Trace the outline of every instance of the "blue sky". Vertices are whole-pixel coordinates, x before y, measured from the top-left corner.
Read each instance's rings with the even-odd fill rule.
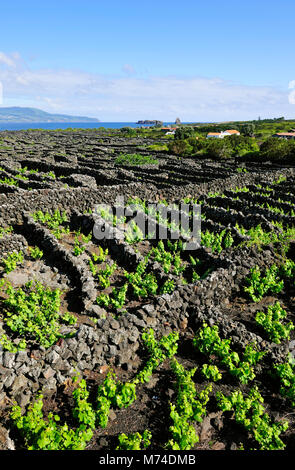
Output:
[[[139,119],[152,119],[173,120],[178,116],[184,121],[243,119],[280,116],[295,117],[294,94],[288,86],[295,78],[293,54],[295,44],[294,33],[295,3],[290,0],[275,1],[265,0],[244,2],[205,0],[137,1],[53,0],[44,5],[39,1],[15,1],[1,5],[0,80],[3,86],[3,105],[34,106],[52,112],[94,116],[104,121],[133,121]]]

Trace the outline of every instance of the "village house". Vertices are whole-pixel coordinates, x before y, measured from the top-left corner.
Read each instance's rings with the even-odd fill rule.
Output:
[[[223,133],[219,132],[220,133],[212,132],[207,134],[207,138],[222,138],[224,137]]]
[[[225,130],[227,131],[217,132],[212,132],[207,134],[207,138],[223,138],[227,136],[236,135],[240,135],[240,132],[236,130]]]
[[[227,130],[224,132],[230,135],[240,135],[240,132],[237,130],[233,129],[231,130]]]
[[[284,132],[280,133],[277,133],[272,136],[273,137],[286,139],[291,140],[289,139],[294,139],[295,137],[295,132]]]
[[[162,127],[161,130],[163,133],[164,131],[166,136],[168,134],[175,134],[175,132],[177,128],[175,127]]]

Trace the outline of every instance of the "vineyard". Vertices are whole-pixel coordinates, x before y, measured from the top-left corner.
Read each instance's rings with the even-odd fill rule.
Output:
[[[45,450],[295,450],[295,168],[268,163],[240,163],[235,159],[217,161],[168,155],[163,137],[125,137],[117,130],[40,131],[1,132],[0,150],[0,450]],[[195,249],[187,249],[188,233],[172,221],[172,214],[182,204],[199,205],[201,210],[201,235]],[[132,218],[131,207],[154,232],[146,234]],[[155,203],[166,209],[171,218],[163,219],[152,209]],[[118,195],[123,197],[126,210],[114,217]],[[96,238],[96,231],[111,233],[112,237]],[[159,234],[165,229],[168,236],[162,239]]]

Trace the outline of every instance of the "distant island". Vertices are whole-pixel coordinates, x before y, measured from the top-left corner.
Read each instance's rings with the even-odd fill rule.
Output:
[[[24,107],[0,107],[0,122],[15,122],[20,123],[41,122],[39,123],[52,122],[58,123],[65,122],[100,122],[98,119],[81,116],[76,116],[61,114],[52,114],[41,110],[36,108]]]
[[[163,122],[158,120],[140,120],[135,124],[155,125],[163,125]]]

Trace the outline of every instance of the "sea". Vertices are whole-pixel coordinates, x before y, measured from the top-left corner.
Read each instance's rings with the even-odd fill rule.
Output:
[[[146,125],[129,122],[84,122],[80,123],[70,122],[63,122],[59,123],[55,122],[39,122],[41,123],[36,122],[32,123],[2,122],[0,124],[0,131],[12,131],[34,129],[54,130],[57,129],[90,129],[101,128],[118,129],[124,127],[138,128],[143,127],[150,127],[150,125]],[[174,125],[174,122],[164,122],[163,125],[164,126]],[[189,123],[182,123],[185,124],[191,124]]]

